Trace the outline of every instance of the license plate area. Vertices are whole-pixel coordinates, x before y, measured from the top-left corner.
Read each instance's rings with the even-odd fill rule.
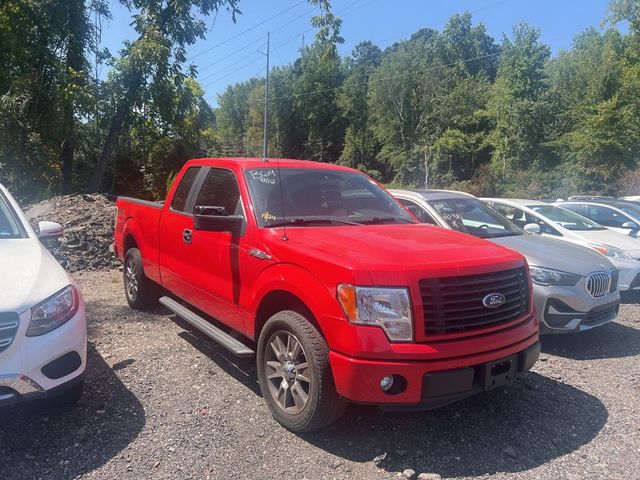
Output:
[[[482,374],[483,388],[487,391],[507,385],[511,384],[515,380],[517,371],[517,355],[512,356],[484,364],[481,370]]]

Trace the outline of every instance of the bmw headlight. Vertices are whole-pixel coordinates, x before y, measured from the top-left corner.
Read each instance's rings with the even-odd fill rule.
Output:
[[[579,281],[581,277],[580,275],[570,273],[552,269],[534,266],[530,266],[530,270],[532,281],[537,284],[547,286],[553,285],[566,286],[575,286]]]
[[[615,258],[625,259],[629,260],[633,260],[633,257],[628,254],[624,251],[616,247],[608,245],[602,244],[589,244],[590,247],[602,254],[608,257]]]
[[[74,316],[78,309],[79,305],[79,295],[75,288],[71,285],[69,285],[31,308],[31,320],[27,331],[26,336],[30,337],[39,336],[49,332],[61,326]]]
[[[352,323],[360,325],[378,326],[384,330],[390,341],[411,341],[413,337],[413,330],[412,315],[408,289],[402,288],[359,287],[345,284],[340,284],[337,290],[338,299],[348,320]]]

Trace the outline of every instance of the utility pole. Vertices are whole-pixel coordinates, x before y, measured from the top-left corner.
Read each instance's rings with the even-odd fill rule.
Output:
[[[427,189],[429,188],[429,154],[426,149],[424,153],[425,171],[425,181],[424,188]]]
[[[264,107],[263,130],[263,159],[268,159],[268,111],[269,89],[269,62],[270,48],[269,44],[270,40],[270,32],[268,32],[267,35],[266,62],[266,67]]]

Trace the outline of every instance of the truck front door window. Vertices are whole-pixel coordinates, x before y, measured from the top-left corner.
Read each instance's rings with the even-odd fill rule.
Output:
[[[234,175],[231,171],[223,169],[211,168],[208,173],[197,197],[195,205],[199,207],[217,207],[221,215],[242,215],[243,213],[238,184]]]

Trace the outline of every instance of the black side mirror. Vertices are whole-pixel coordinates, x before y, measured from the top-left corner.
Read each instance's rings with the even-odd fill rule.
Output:
[[[216,206],[196,206],[194,209],[194,229],[197,230],[219,232],[228,232],[235,235],[244,233],[245,225],[245,218],[241,215],[226,215],[226,207]]]

